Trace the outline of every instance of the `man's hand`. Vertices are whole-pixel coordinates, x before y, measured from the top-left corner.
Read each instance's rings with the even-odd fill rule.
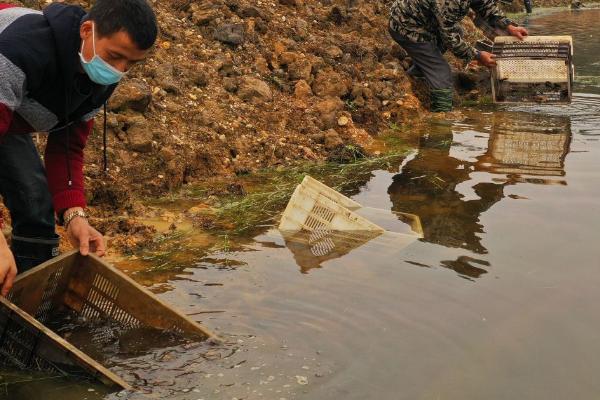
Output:
[[[494,54],[485,51],[481,51],[477,60],[480,64],[486,67],[491,68],[496,66],[496,63]]]
[[[510,35],[515,37],[519,39],[519,40],[523,40],[527,35],[528,37],[528,32],[526,28],[512,25],[507,26],[507,31]]]
[[[0,294],[5,297],[7,296],[9,292],[13,285],[13,281],[17,274],[17,269],[15,260],[13,255],[1,231],[0,232],[0,286],[1,284]]]
[[[70,242],[74,247],[78,247],[80,252],[83,256],[87,256],[90,251],[101,257],[105,255],[106,248],[104,239],[101,233],[89,225],[87,219],[77,216],[71,220],[67,227],[67,236]],[[65,216],[70,212],[76,210],[76,208],[65,211]]]

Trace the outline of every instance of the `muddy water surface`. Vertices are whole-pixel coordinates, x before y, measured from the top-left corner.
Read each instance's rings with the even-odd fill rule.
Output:
[[[416,148],[409,156],[386,169],[372,171],[352,197],[365,206],[419,215],[425,237],[408,245],[380,238],[347,244],[327,258],[307,245],[291,242],[272,227],[254,238],[232,243],[228,238],[215,238],[212,250],[180,248],[184,255],[165,265],[164,259],[133,275],[142,282],[153,282],[152,289],[196,319],[219,333],[226,343],[175,345],[137,354],[131,350],[141,343],[124,343],[104,355],[116,372],[142,387],[150,397],[181,399],[578,399],[596,398],[599,392],[600,343],[597,339],[600,328],[600,249],[597,238],[600,225],[600,115],[600,10],[559,12],[527,21],[533,34],[573,34],[578,81],[575,99],[569,107],[534,106],[496,110],[466,110],[450,120],[435,120],[418,131],[401,137]],[[103,398],[99,388],[47,385],[43,399]]]

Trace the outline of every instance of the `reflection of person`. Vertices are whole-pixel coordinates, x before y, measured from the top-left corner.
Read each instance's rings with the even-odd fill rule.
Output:
[[[475,59],[484,66],[493,67],[495,63],[493,54],[476,49],[464,40],[460,23],[471,8],[491,26],[506,30],[508,34],[521,39],[528,34],[526,29],[518,26],[504,15],[493,0],[446,0],[442,2],[435,0],[395,0],[392,6],[389,31],[393,39],[406,51],[413,61],[413,67],[408,71],[413,75],[422,75],[430,88],[431,111],[438,112],[450,111],[452,107],[453,81],[450,66],[443,56],[446,50],[451,50],[454,55],[468,63]]]
[[[13,233],[10,251],[4,238],[0,234],[0,283],[5,296],[18,269],[22,272],[56,255],[59,240],[55,232],[55,215],[63,223],[72,244],[78,246],[82,255],[94,250],[99,255],[104,254],[105,244],[102,235],[88,224],[84,209],[83,150],[92,128],[94,115],[110,96],[124,73],[136,62],[144,58],[157,37],[157,25],[154,13],[146,0],[97,0],[88,15],[81,7],[55,3],[50,5],[41,12],[0,3],[0,192],[11,215]],[[30,132],[49,132],[43,166],[31,137]]]
[[[479,199],[468,200],[456,189],[459,184],[469,180],[472,163],[454,158],[449,155],[452,142],[452,134],[449,128],[444,132],[435,132],[421,138],[419,153],[402,168],[402,172],[394,177],[388,193],[393,204],[393,210],[416,214],[420,217],[424,236],[423,240],[449,247],[464,248],[480,254],[487,253],[478,234],[483,233],[483,227],[479,222],[480,215],[504,197],[504,184],[486,183],[478,183],[473,188]]]

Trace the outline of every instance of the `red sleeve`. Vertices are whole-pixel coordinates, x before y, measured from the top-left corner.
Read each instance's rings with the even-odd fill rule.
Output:
[[[9,108],[4,104],[0,103],[0,139],[7,132],[12,122],[13,117],[13,113],[11,109]]]
[[[84,157],[83,152],[89,135],[93,126],[93,119],[86,122],[80,122],[72,127],[67,150],[66,143],[67,136],[65,131],[54,132],[49,135],[45,153],[45,157],[46,171],[48,179],[49,188],[52,195],[54,208],[56,212],[73,207],[86,207],[86,202],[84,192],[84,184],[83,169]],[[70,168],[71,184],[69,182],[68,164]]]
[[[0,142],[1,144],[2,137],[7,131],[11,123],[12,117],[12,111],[7,107],[4,104],[0,103]],[[3,234],[1,230],[4,228],[3,212],[0,207],[0,236]],[[2,6],[0,3],[0,10]]]
[[[15,5],[3,3],[0,3],[0,10],[6,9],[9,8],[18,7]]]

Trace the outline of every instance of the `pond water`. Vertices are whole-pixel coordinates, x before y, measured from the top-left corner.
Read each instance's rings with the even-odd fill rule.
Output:
[[[574,36],[577,89],[572,106],[538,106],[463,111],[451,120],[436,120],[401,138],[415,147],[409,155],[385,170],[373,170],[351,196],[364,206],[419,215],[424,237],[407,245],[379,238],[343,248],[330,257],[312,256],[310,249],[286,240],[275,228],[267,228],[258,236],[210,250],[183,248],[185,261],[166,271],[154,265],[133,275],[142,282],[154,282],[151,287],[165,299],[222,336],[224,344],[197,344],[162,347],[140,355],[117,351],[108,357],[113,370],[140,386],[150,398],[195,399],[499,399],[596,398],[600,392],[600,343],[597,339],[600,323],[597,305],[600,300],[600,247],[597,243],[600,216],[600,10],[566,11],[533,18],[526,23],[533,34],[569,34]],[[9,399],[117,399],[95,386],[38,382],[34,385],[10,386]]]

